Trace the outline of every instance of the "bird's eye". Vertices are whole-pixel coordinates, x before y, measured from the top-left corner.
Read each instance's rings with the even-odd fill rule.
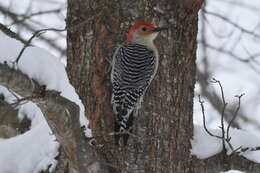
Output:
[[[146,31],[147,29],[148,28],[144,27],[143,26],[142,31]]]

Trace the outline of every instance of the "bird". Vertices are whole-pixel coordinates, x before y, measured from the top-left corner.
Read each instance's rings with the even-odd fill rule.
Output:
[[[128,32],[126,41],[123,44],[119,45],[114,54],[112,64],[111,76],[112,90],[111,103],[113,107],[114,119],[115,145],[119,145],[121,136],[123,139],[123,143],[126,147],[128,140],[129,136],[129,132],[132,133],[132,129],[134,118],[134,111],[139,109],[144,96],[146,91],[154,77],[157,71],[158,65],[158,51],[154,43],[154,41],[160,31],[167,30],[167,27],[157,27],[153,24],[149,22],[145,21],[140,21],[133,24],[130,28]]]

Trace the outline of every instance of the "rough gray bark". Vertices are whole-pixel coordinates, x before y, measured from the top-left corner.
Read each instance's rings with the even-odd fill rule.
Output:
[[[14,108],[7,103],[0,99],[0,138],[9,138],[15,136],[19,134],[18,128],[20,127],[20,123],[18,120],[17,115],[17,111],[13,109]]]
[[[243,171],[246,173],[259,173],[260,171],[260,165],[257,163],[255,163],[241,156],[236,155],[228,156],[224,153],[221,153],[206,159],[202,160],[200,160],[194,159],[195,171],[197,173],[218,173],[223,171],[234,170],[238,170]]]

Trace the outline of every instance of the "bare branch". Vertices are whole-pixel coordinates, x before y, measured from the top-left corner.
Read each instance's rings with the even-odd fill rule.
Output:
[[[231,150],[232,151],[231,155],[238,155],[245,152],[250,151],[256,151],[260,150],[260,147],[246,147],[244,148],[241,146],[235,149],[234,148],[231,143],[231,138],[229,134],[231,125],[235,119],[236,119],[241,106],[241,99],[245,94],[238,95],[234,96],[238,98],[238,105],[234,114],[234,115],[228,125],[226,131],[224,125],[224,120],[223,118],[224,116],[227,103],[226,103],[224,95],[223,87],[220,81],[214,78],[212,80],[213,83],[217,83],[219,86],[221,91],[221,95],[222,101],[224,105],[222,109],[221,120],[221,125],[220,127],[222,131],[222,136],[218,136],[213,134],[207,129],[205,120],[204,103],[201,99],[200,94],[199,97],[199,101],[201,108],[203,116],[203,125],[205,130],[209,135],[217,138],[222,140],[223,149],[223,153],[224,151],[226,154],[226,149],[225,144],[227,144]],[[226,132],[226,136],[225,134]]]
[[[257,34],[252,31],[246,29],[232,21],[228,18],[227,18],[222,15],[212,12],[208,11],[204,9],[202,11],[207,14],[214,16],[230,24],[236,28],[242,31],[243,32],[258,38],[260,38],[260,35]]]
[[[60,52],[64,51],[63,50],[63,48],[59,45],[53,42],[53,40],[49,38],[42,36],[40,36],[38,37],[46,43],[50,45],[50,47],[51,47]],[[0,4],[0,11],[4,14],[5,14],[9,17],[14,21],[16,21],[18,17],[17,14],[14,13],[6,9],[2,6]],[[25,28],[29,31],[34,33],[38,31],[31,25],[25,22],[24,23],[20,23],[19,25],[24,27]],[[57,29],[53,29],[53,31],[62,31],[58,29]],[[62,30],[64,30],[63,28]]]
[[[242,62],[246,63],[250,62],[250,61],[253,57],[254,59],[260,56],[260,52],[259,54],[252,55],[246,58],[242,57],[239,56],[234,54],[232,51],[226,50],[220,47],[216,47],[212,45],[201,40],[198,40],[198,42],[202,44],[208,48],[212,49],[213,50],[217,51],[221,53],[226,54],[235,59]]]
[[[58,32],[63,31],[65,31],[65,29],[58,29],[52,28],[48,28],[46,29],[42,29],[35,32],[26,43],[20,52],[15,61],[15,63],[18,63],[25,49],[29,46],[30,46],[30,44],[33,39],[41,34],[46,31],[60,31]]]
[[[57,8],[57,9],[48,10],[44,11],[41,11],[33,13],[27,15],[23,14],[16,14],[19,15],[20,18],[22,17],[22,19],[18,19],[16,21],[12,21],[14,22],[10,25],[17,24],[24,22],[26,20],[36,16],[41,15],[55,13],[59,13],[63,10],[61,8]]]
[[[24,45],[17,57],[15,61],[15,63],[18,63],[24,51],[30,44],[33,39],[34,38],[39,35],[40,35],[42,31],[40,30],[38,31],[36,31]]]
[[[4,25],[1,23],[0,24],[0,30],[4,33],[10,37],[15,39],[25,44],[27,42],[23,39],[18,35],[9,29]]]

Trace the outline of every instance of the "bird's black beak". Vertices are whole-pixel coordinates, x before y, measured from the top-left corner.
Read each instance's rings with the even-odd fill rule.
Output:
[[[159,32],[164,30],[168,30],[168,28],[166,27],[158,27],[154,29],[153,28],[152,32]]]

